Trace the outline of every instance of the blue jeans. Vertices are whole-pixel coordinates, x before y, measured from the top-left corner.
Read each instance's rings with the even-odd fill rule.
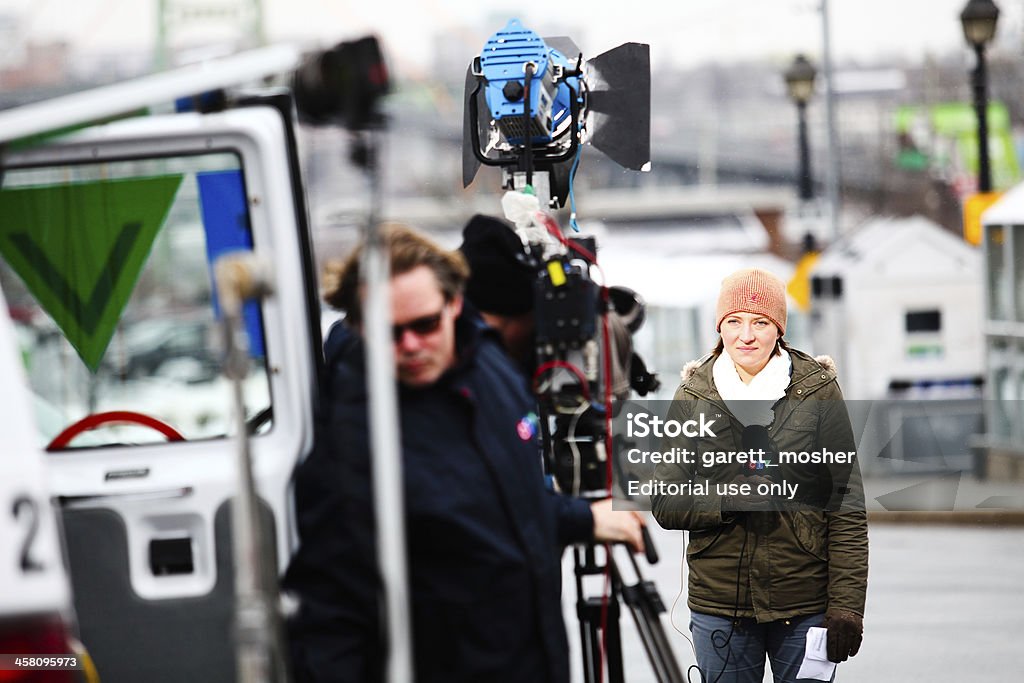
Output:
[[[822,624],[824,614],[818,614],[758,624],[753,618],[732,619],[692,612],[690,624],[698,665],[703,675],[703,683],[763,683],[766,657],[770,660],[775,683],[822,683],[811,679],[798,679],[797,676],[805,651],[807,629]]]

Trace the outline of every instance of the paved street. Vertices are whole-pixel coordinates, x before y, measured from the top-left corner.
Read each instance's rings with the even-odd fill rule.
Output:
[[[1020,681],[1021,657],[1024,653],[1024,527],[923,526],[904,524],[873,524],[870,530],[871,560],[864,642],[860,654],[838,668],[838,683],[905,681]],[[662,561],[654,567],[644,568],[647,577],[654,580],[668,608],[680,592],[681,533],[662,531],[652,519],[650,523]],[[652,683],[656,681],[628,613],[622,619],[627,683]],[[581,681],[571,556],[564,570],[564,598],[567,625],[573,650],[573,681]],[[683,671],[695,661],[688,642],[671,628],[664,619]],[[683,595],[676,606],[674,622],[687,634],[688,612]],[[690,681],[700,683],[696,671]]]

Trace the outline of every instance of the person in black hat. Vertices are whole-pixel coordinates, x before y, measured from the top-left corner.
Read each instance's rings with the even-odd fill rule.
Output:
[[[470,218],[463,231],[463,243],[459,248],[471,268],[464,296],[479,313],[482,319],[499,333],[508,352],[530,376],[534,365],[533,335],[534,331],[534,302],[533,285],[537,271],[518,235],[508,223],[495,217],[478,214]]]

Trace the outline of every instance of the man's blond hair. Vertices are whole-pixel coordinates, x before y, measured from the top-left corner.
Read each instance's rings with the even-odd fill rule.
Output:
[[[427,266],[434,273],[446,302],[450,302],[463,292],[470,269],[461,253],[445,249],[422,233],[404,224],[390,223],[382,226],[381,231],[385,246],[389,254],[390,276],[402,275],[420,266]],[[326,266],[324,278],[325,300],[331,306],[346,313],[346,319],[352,326],[362,322],[362,304],[359,288],[361,258],[365,244],[361,242],[343,261],[333,261]]]

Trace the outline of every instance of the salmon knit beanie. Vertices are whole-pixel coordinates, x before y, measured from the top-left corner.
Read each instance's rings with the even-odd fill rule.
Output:
[[[787,318],[787,311],[785,285],[779,278],[767,271],[755,268],[738,270],[723,280],[717,304],[716,315],[716,331],[720,332],[721,323],[728,315],[739,312],[746,312],[766,316],[780,329],[780,335],[785,333]]]

